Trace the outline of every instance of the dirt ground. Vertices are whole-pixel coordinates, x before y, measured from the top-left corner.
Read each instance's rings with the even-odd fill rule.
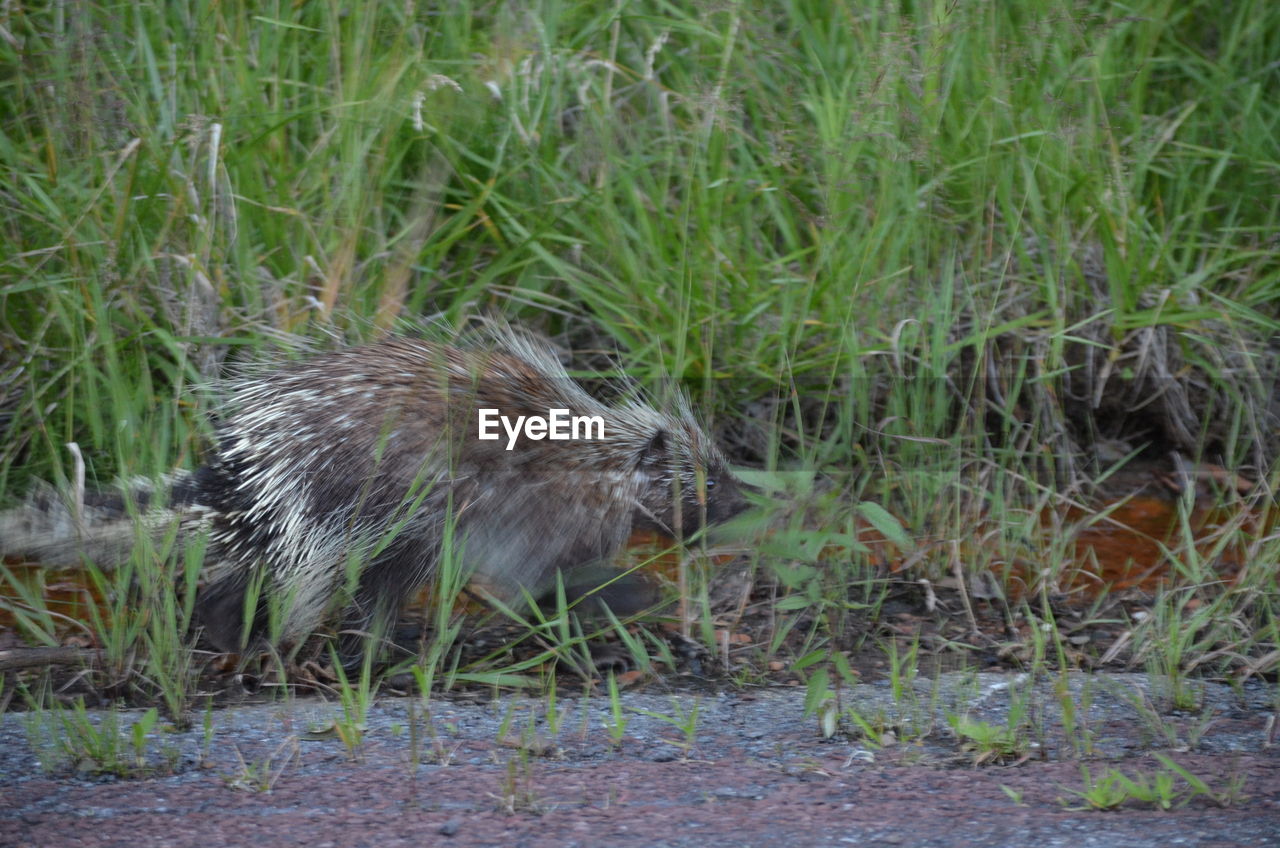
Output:
[[[823,739],[797,688],[692,695],[626,692],[614,707],[607,697],[562,698],[551,712],[545,700],[437,701],[424,713],[419,699],[379,698],[368,713],[356,758],[333,731],[339,705],[307,700],[216,710],[187,731],[153,730],[147,764],[164,775],[126,779],[95,777],[54,756],[34,719],[13,713],[0,720],[0,846],[366,846],[735,846],[739,845],[1100,846],[1280,846],[1280,754],[1272,744],[1273,686],[1204,686],[1200,710],[1193,714],[1148,711],[1159,699],[1143,675],[1071,676],[1069,693],[1013,675],[949,673],[893,694],[887,685],[864,684],[845,694],[842,705],[878,727],[894,728],[874,745],[859,733]],[[1134,777],[1167,771],[1153,754],[1163,752],[1207,787],[1213,796],[1192,793],[1180,777],[1178,802],[1170,811],[1132,801],[1111,812],[1090,810],[1080,796],[1086,767],[1095,780],[1113,769]],[[999,724],[1015,704],[1029,710],[1031,733],[1013,762],[987,761],[962,745],[948,725],[957,715]],[[1076,707],[1076,730],[1068,734],[1060,706]]]

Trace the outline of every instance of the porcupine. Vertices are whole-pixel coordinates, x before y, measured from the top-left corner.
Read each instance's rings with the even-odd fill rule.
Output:
[[[682,398],[664,412],[635,398],[611,405],[599,402],[572,380],[545,342],[506,329],[488,344],[445,344],[406,337],[337,351],[229,383],[230,402],[216,426],[216,448],[208,464],[173,484],[169,500],[209,534],[204,586],[197,601],[198,618],[212,644],[231,652],[243,647],[246,593],[261,579],[261,592],[286,603],[279,639],[295,643],[318,628],[347,584],[350,562],[360,565],[354,591],[342,617],[344,632],[384,631],[404,600],[434,577],[447,533],[452,533],[464,569],[493,596],[506,604],[547,593],[561,573],[567,585],[579,574],[596,574],[636,528],[673,535],[727,519],[745,507],[739,485]],[[604,421],[601,439],[560,441],[520,437],[509,451],[506,433],[496,440],[478,439],[480,409],[497,409],[502,416],[546,416],[555,408]],[[265,636],[267,609],[259,603],[249,635]]]

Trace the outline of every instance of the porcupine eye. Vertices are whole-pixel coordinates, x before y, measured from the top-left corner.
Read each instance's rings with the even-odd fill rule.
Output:
[[[749,507],[742,486],[731,473],[721,467],[720,473],[714,476],[708,474],[705,483],[705,510],[707,523],[714,524],[729,520],[745,511]]]

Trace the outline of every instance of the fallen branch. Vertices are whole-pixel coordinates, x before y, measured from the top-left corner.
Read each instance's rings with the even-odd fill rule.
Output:
[[[90,664],[94,651],[71,647],[45,647],[41,648],[0,650],[0,672],[50,666],[81,666]]]

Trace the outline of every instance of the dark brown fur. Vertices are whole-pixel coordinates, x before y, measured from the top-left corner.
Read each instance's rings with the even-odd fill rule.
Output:
[[[246,589],[259,580],[265,594],[287,605],[280,638],[294,641],[315,629],[355,576],[344,625],[357,631],[383,627],[402,602],[435,575],[447,538],[459,552],[458,563],[496,598],[508,603],[547,592],[560,572],[571,585],[578,574],[596,574],[637,527],[675,534],[728,518],[745,506],[738,487],[720,455],[681,403],[665,414],[637,401],[609,407],[585,394],[541,343],[507,332],[491,347],[464,347],[403,338],[326,355],[232,384],[232,399],[219,430],[215,458],[191,480],[210,535],[208,582],[200,597],[200,618],[212,642],[231,651],[243,644]],[[505,433],[497,442],[477,439],[478,409],[496,407],[504,416],[547,415],[551,407],[605,419],[605,439],[593,441],[522,440],[508,452]],[[265,635],[264,608],[254,612],[250,635]]]

